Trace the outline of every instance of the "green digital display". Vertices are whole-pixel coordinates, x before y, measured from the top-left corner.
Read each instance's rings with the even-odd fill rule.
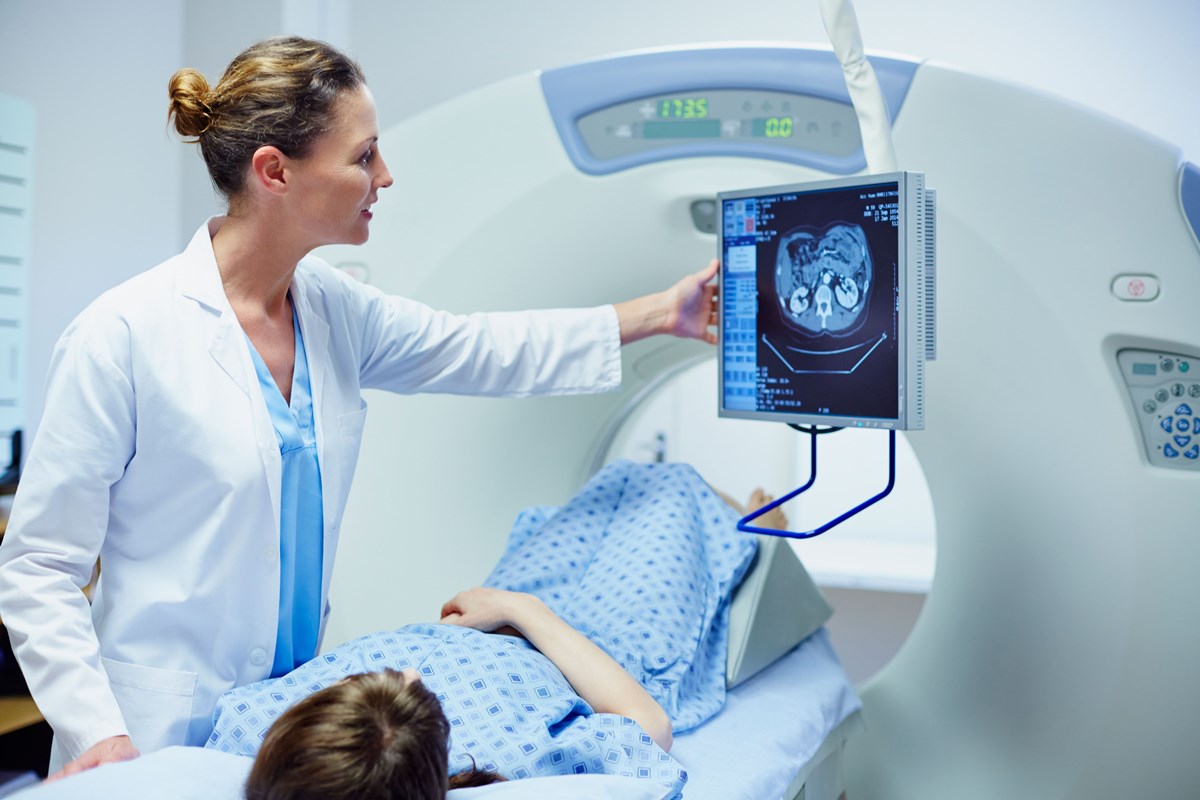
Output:
[[[699,119],[708,118],[708,106],[709,102],[707,97],[682,97],[661,100],[658,105],[658,118]]]
[[[789,138],[793,135],[794,127],[794,120],[790,117],[767,117],[753,120],[752,135],[756,137],[775,138]]]
[[[854,109],[849,103],[782,91],[747,89],[724,89],[686,84],[621,101],[586,113],[574,122],[588,154],[598,163],[649,163],[656,151],[669,150],[674,154],[714,155],[721,152],[736,155],[771,155],[804,163],[808,151],[824,156],[853,159],[861,154],[861,143]],[[1200,358],[1194,371],[1200,370]]]
[[[720,120],[709,120],[648,121],[643,123],[642,134],[644,139],[663,139],[678,138],[683,139],[706,138],[716,138],[721,136]]]

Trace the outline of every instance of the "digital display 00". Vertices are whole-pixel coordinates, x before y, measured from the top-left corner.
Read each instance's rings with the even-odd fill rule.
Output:
[[[793,135],[794,127],[794,119],[790,117],[770,117],[753,120],[752,135],[756,137],[777,138],[788,138]]]

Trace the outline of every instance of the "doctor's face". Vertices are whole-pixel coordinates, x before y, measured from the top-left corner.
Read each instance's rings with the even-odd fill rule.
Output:
[[[392,178],[378,150],[378,125],[373,97],[365,85],[342,94],[335,107],[335,123],[314,145],[306,157],[293,163],[290,192],[294,192],[294,207],[304,232],[315,238],[312,247],[328,244],[361,244],[368,240],[372,205],[376,202],[379,190],[392,184]]]

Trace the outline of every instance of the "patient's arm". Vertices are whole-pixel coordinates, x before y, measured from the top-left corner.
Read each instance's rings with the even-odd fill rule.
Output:
[[[618,714],[637,721],[663,750],[668,751],[672,744],[672,728],[667,714],[639,683],[605,652],[562,620],[533,595],[488,588],[475,588],[460,593],[444,605],[441,612],[441,622],[468,626],[484,631],[495,631],[509,625],[518,631],[555,664],[578,694],[597,712]]]

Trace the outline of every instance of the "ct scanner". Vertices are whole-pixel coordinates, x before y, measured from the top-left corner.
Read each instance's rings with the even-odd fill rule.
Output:
[[[930,597],[910,638],[895,659],[862,689],[866,728],[848,741],[846,778],[849,798],[1176,798],[1200,796],[1197,744],[1200,582],[1191,573],[1200,548],[1200,463],[1186,454],[1200,438],[1200,248],[1200,171],[1170,145],[1060,99],[932,63],[872,57],[892,114],[899,167],[924,172],[939,194],[938,360],[927,368],[927,429],[909,434],[936,507],[938,564]],[[719,191],[853,174],[865,166],[837,61],[828,50],[786,46],[705,46],[624,55],[505,80],[442,105],[381,134],[380,146],[397,183],[381,195],[371,241],[362,248],[329,249],[324,257],[380,288],[455,311],[598,305],[661,289],[713,258],[716,239],[704,230],[706,202]],[[626,348],[622,390],[603,396],[524,400],[370,395],[371,410],[335,575],[327,642],[434,616],[444,599],[488,574],[519,508],[565,501],[603,460],[615,430],[654,385],[713,351],[702,344],[659,338]],[[637,118],[646,99],[743,92],[747,104],[792,102],[795,118],[819,123],[793,139],[638,140]]]

